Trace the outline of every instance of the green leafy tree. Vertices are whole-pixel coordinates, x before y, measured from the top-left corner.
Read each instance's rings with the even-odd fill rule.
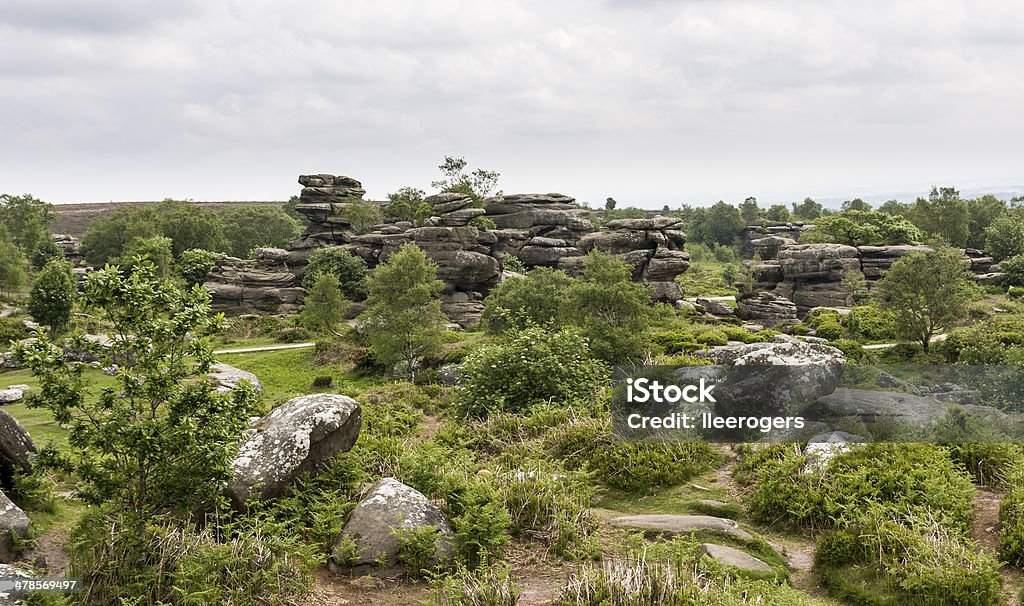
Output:
[[[137,237],[146,238],[162,234],[159,227],[156,208],[150,206],[131,206],[119,208],[111,214],[94,220],[89,226],[82,238],[81,246],[82,254],[89,263],[96,266],[101,266],[121,256],[128,243]]]
[[[40,243],[31,254],[31,264],[34,269],[41,269],[50,261],[54,259],[63,258],[63,252],[50,237]]]
[[[488,331],[492,333],[501,333],[511,329],[524,329],[529,326],[556,327],[564,325],[566,320],[564,315],[573,281],[562,271],[549,268],[537,267],[526,273],[525,277],[506,279],[493,289],[484,302],[483,320]]]
[[[174,262],[174,271],[184,282],[188,288],[204,283],[211,268],[224,254],[200,249],[191,249],[186,251]]]
[[[28,305],[28,311],[35,321],[43,325],[49,326],[49,333],[52,338],[68,324],[77,294],[76,282],[68,263],[62,259],[55,259],[46,265],[38,275],[31,290]]]
[[[844,201],[841,206],[841,211],[855,211],[868,212],[873,210],[871,205],[859,198],[855,198],[852,200]]]
[[[876,211],[849,210],[836,214],[821,217],[815,221],[814,226],[801,234],[801,243],[838,243],[853,246],[915,244],[925,238],[921,231],[905,218]]]
[[[218,394],[204,378],[214,360],[209,337],[223,327],[223,316],[210,316],[210,295],[200,287],[183,292],[170,281],[157,276],[154,266],[142,264],[129,275],[113,266],[89,275],[82,304],[110,327],[111,342],[107,348],[87,341],[80,332],[69,339],[70,350],[90,352],[103,366],[117,366],[112,385],[92,389],[85,372],[89,365],[44,337],[18,345],[14,353],[39,379],[39,390],[28,399],[29,407],[49,409],[57,423],[69,426],[67,445],[42,460],[78,477],[80,495],[90,504],[107,506],[115,514],[119,530],[142,534],[154,516],[171,515],[185,521],[198,510],[217,501],[219,488],[228,477],[232,455],[256,400],[251,386],[243,386],[228,394]]]
[[[972,199],[967,201],[969,216],[969,234],[967,242],[967,246],[972,248],[981,249],[985,246],[986,229],[992,224],[994,220],[1007,212],[1007,206],[1005,202],[990,194],[981,197]]]
[[[175,257],[190,249],[201,249],[227,252],[231,248],[224,235],[222,225],[217,213],[203,209],[193,201],[166,199],[157,205],[155,210],[160,234],[169,237],[172,241],[173,253]]]
[[[340,292],[345,298],[355,301],[361,301],[366,298],[368,293],[367,278],[367,266],[364,260],[353,255],[342,247],[336,246],[318,248],[311,257],[306,267],[302,282],[304,289],[312,289],[318,278],[324,274],[332,274],[338,279]]]
[[[774,204],[765,212],[765,218],[770,221],[779,222],[788,222],[792,220],[792,216],[788,208],[782,204]]]
[[[605,203],[605,210],[608,211],[614,210],[616,208],[617,202],[613,197],[607,197]]]
[[[985,251],[997,261],[1024,253],[1024,219],[1014,214],[1005,214],[993,220],[993,221],[985,231]]]
[[[960,198],[959,191],[951,187],[933,188],[927,198],[918,198],[911,209],[909,217],[912,222],[924,232],[938,237],[951,246],[964,247],[968,241],[970,217],[967,203]]]
[[[1007,258],[1000,262],[1001,271],[1005,274],[1004,283],[1008,286],[1024,286],[1024,253]]]
[[[739,209],[741,216],[746,225],[750,225],[757,224],[761,218],[761,210],[758,205],[756,197],[751,196],[746,198],[742,204],[740,204]]]
[[[609,254],[593,251],[585,259],[582,279],[575,280],[570,291],[564,314],[587,337],[592,351],[596,357],[611,364],[627,362],[639,363],[650,347],[647,332],[651,314],[651,297],[648,288],[631,280],[632,272],[630,266]]]
[[[388,195],[389,203],[385,210],[388,217],[395,220],[412,222],[416,226],[422,226],[425,219],[431,216],[433,212],[432,206],[423,201],[427,193],[422,190],[411,187],[404,187]]]
[[[499,196],[501,191],[495,191],[501,174],[495,171],[480,169],[468,171],[468,163],[464,158],[460,157],[445,156],[444,160],[438,167],[442,175],[441,179],[432,181],[431,186],[446,192],[456,192],[468,195],[478,204],[482,203],[483,199],[494,193]]]
[[[50,222],[56,217],[52,205],[35,198],[28,194],[17,196],[3,193],[0,197],[0,221],[26,258],[32,258],[38,249],[52,242],[49,227]]]
[[[8,295],[16,292],[24,286],[26,278],[25,259],[21,249],[15,243],[3,237],[0,241],[0,295]]]
[[[746,224],[737,208],[723,201],[719,201],[709,208],[698,214],[693,226],[696,239],[703,243],[710,245],[728,245],[733,244]]]
[[[947,248],[941,248],[929,253],[913,253],[896,261],[877,284],[879,306],[895,315],[899,336],[919,341],[927,353],[932,338],[936,333],[953,326],[966,315],[968,304],[976,294],[977,289],[971,281],[968,262],[958,250]]]
[[[282,206],[282,210],[291,217],[296,220],[299,221],[300,225],[304,224],[306,220],[305,216],[298,212],[296,208],[300,202],[300,197],[297,195],[292,195]]]
[[[403,246],[401,250],[375,269],[369,280],[369,295],[366,301],[368,308],[360,317],[361,327],[372,354],[379,363],[391,367],[401,364],[409,379],[413,379],[419,362],[438,353],[443,341],[445,318],[441,311],[439,294],[444,285],[437,277],[437,266],[417,245],[409,243]]]
[[[883,203],[878,209],[877,211],[892,215],[896,215],[905,217],[909,217],[911,210],[911,205],[890,199]]]
[[[807,221],[813,221],[824,214],[824,209],[822,205],[811,198],[807,197],[800,203],[793,203],[793,214],[796,219]]]
[[[150,263],[155,267],[158,277],[167,278],[170,274],[171,265],[173,260],[171,239],[165,236],[153,236],[148,238],[135,237],[126,247],[122,257],[118,262],[126,271],[132,271],[142,263]]]
[[[300,223],[289,215],[281,208],[269,205],[243,205],[226,207],[218,212],[223,235],[229,245],[229,253],[235,257],[247,258],[251,250],[261,247],[284,248],[297,238],[300,232]]]
[[[340,214],[341,219],[352,226],[353,230],[358,234],[367,233],[374,225],[378,225],[384,221],[384,213],[380,206],[373,202],[358,199],[354,199],[345,203],[344,208]]]
[[[309,330],[315,333],[334,332],[337,326],[343,322],[346,304],[340,293],[340,285],[337,277],[330,273],[324,273],[319,275],[304,299],[301,315],[302,324]]]

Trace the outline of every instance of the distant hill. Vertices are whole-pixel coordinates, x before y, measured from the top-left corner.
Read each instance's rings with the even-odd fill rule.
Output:
[[[61,234],[67,234],[81,238],[93,220],[114,213],[117,209],[129,206],[142,206],[160,203],[156,201],[127,201],[125,202],[106,202],[65,204],[55,205],[55,210],[58,214],[58,218],[51,223],[51,232]],[[272,205],[279,206],[283,205],[285,201],[201,201],[196,204],[205,209],[216,209],[229,206],[246,205]]]

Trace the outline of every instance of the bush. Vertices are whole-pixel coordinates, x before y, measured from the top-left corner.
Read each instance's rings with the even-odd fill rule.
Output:
[[[1024,473],[1020,467],[1011,476],[1007,483],[1007,493],[1000,505],[1000,555],[1003,560],[1015,565],[1020,565],[1024,560]]]
[[[174,263],[174,271],[185,283],[189,287],[205,282],[210,269],[224,254],[201,249],[190,249],[183,252],[180,257]]]
[[[531,326],[562,327],[565,323],[563,314],[570,288],[574,282],[563,271],[539,267],[529,271],[524,278],[503,280],[484,300],[483,322],[489,332],[498,334],[511,329],[521,329]]]
[[[805,323],[815,329],[822,323],[828,321],[838,323],[841,321],[841,317],[838,311],[828,308],[818,307],[811,310],[806,317]]]
[[[815,331],[816,336],[827,339],[831,341],[839,338],[842,336],[843,332],[842,326],[837,322],[833,321],[824,321],[819,324]]]
[[[1015,286],[1011,286],[1007,292],[1008,297],[1012,299],[1018,299],[1024,296],[1024,287]]]
[[[857,361],[862,359],[865,357],[866,353],[862,346],[859,342],[849,339],[836,339],[830,341],[829,345],[838,349],[843,352],[844,356],[849,360]]]
[[[608,378],[608,369],[603,363],[591,357],[588,343],[578,332],[568,329],[550,332],[540,328],[529,328],[524,330],[510,332],[496,342],[483,346],[464,361],[460,367],[460,386],[456,389],[455,406],[463,415],[483,417],[494,411],[524,411],[540,403],[549,401],[566,402],[592,399]]]
[[[678,331],[665,332],[653,334],[651,337],[652,342],[661,347],[667,353],[675,353],[692,351],[698,348],[693,334],[689,332],[676,330]]]
[[[845,324],[851,336],[868,340],[889,341],[897,338],[896,322],[895,317],[892,313],[873,306],[855,306],[845,318]]]
[[[1004,280],[1004,285],[1019,287],[1024,286],[1024,254],[1019,254],[1008,258],[1000,262],[999,266],[1001,270],[1005,275]]]
[[[723,331],[716,328],[708,328],[698,333],[695,338],[696,342],[700,344],[712,346],[719,346],[726,345],[729,339]]]
[[[330,246],[317,249],[309,260],[303,277],[302,286],[308,290],[312,289],[318,278],[325,273],[333,275],[338,279],[340,290],[343,296],[354,301],[360,301],[366,298],[368,294],[367,275],[367,267],[365,261],[339,246]]]
[[[507,567],[503,568],[490,567],[476,572],[460,570],[453,574],[436,578],[433,582],[433,605],[438,606],[517,606],[522,589],[513,580]]]
[[[436,526],[427,525],[415,528],[392,528],[392,532],[395,536],[399,546],[398,561],[405,566],[414,577],[425,577],[437,569],[439,562],[437,558],[439,533]]]

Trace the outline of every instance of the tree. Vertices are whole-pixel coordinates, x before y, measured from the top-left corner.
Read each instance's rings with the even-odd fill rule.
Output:
[[[184,252],[174,264],[174,271],[184,282],[187,288],[191,288],[196,285],[200,285],[205,282],[210,270],[217,261],[225,255],[221,253],[199,249],[191,249]]]
[[[1009,214],[1004,214],[994,220],[985,231],[985,251],[997,261],[1024,253],[1024,220],[1017,216]]]
[[[568,297],[574,281],[562,271],[549,268],[539,267],[530,270],[523,278],[505,279],[484,300],[483,320],[488,331],[492,333],[501,333],[511,329],[524,329],[532,325],[552,328],[561,326],[565,324],[564,312],[567,307]]]
[[[186,249],[201,249],[227,252],[231,247],[224,235],[220,219],[215,212],[203,209],[191,200],[185,201],[166,199],[157,205],[155,210],[160,234],[169,237],[172,241],[173,255],[178,258]]]
[[[224,208],[218,212],[223,235],[229,246],[229,253],[234,257],[247,258],[251,250],[261,247],[284,248],[297,238],[300,232],[300,223],[279,207],[267,205],[243,205]]]
[[[312,289],[315,283],[320,276],[326,273],[333,275],[338,279],[340,292],[345,298],[355,301],[361,301],[367,297],[367,267],[366,262],[339,246],[331,246],[317,249],[308,262],[302,282],[304,288]]]
[[[197,511],[214,504],[229,473],[232,456],[254,406],[255,392],[246,384],[227,394],[216,393],[205,377],[214,360],[209,337],[223,327],[223,316],[210,316],[210,295],[200,287],[181,292],[171,281],[158,277],[152,264],[141,264],[130,275],[113,266],[89,275],[82,305],[109,326],[109,347],[88,342],[80,332],[69,339],[68,350],[88,352],[103,365],[118,368],[111,385],[90,392],[84,373],[89,364],[70,354],[44,336],[16,345],[16,357],[38,377],[40,388],[27,400],[30,407],[49,409],[57,423],[69,426],[67,447],[42,459],[80,478],[80,495],[90,504],[108,506],[115,516],[115,528],[120,532],[131,531],[140,536],[155,516],[173,515],[183,522]],[[52,261],[43,272],[59,264]]]
[[[370,228],[383,222],[384,218],[384,213],[380,206],[373,202],[357,199],[353,199],[344,203],[344,207],[340,214],[341,219],[352,226],[353,230],[358,234],[366,233]]]
[[[3,193],[0,197],[0,221],[26,258],[31,258],[39,248],[45,247],[47,243],[52,243],[49,227],[50,222],[56,217],[52,205],[35,198],[29,194],[18,196]]]
[[[812,221],[823,215],[824,209],[822,205],[811,198],[807,197],[800,203],[793,203],[793,214],[796,219],[807,221]]]
[[[959,191],[951,187],[945,187],[941,188],[933,187],[927,199],[919,197],[911,208],[909,218],[918,227],[927,234],[938,236],[949,245],[962,248],[966,245],[969,234],[969,213],[967,204],[960,198]]]
[[[344,321],[345,302],[340,293],[338,277],[329,273],[324,273],[319,275],[305,297],[301,314],[302,324],[313,333],[333,332],[338,325]]]
[[[585,259],[582,279],[575,280],[570,289],[564,314],[587,337],[592,351],[596,357],[612,364],[628,362],[639,363],[649,348],[647,331],[651,313],[651,296],[647,287],[632,281],[632,270],[627,264],[609,254],[591,250]]]
[[[931,339],[937,332],[951,327],[965,316],[968,304],[976,294],[976,288],[970,279],[969,264],[960,251],[950,248],[941,248],[929,253],[913,253],[896,261],[877,284],[878,298],[881,308],[894,313],[899,334],[903,337],[913,339],[921,343],[924,351],[928,352]]]
[[[158,276],[166,279],[170,274],[171,265],[173,260],[171,239],[165,236],[154,236],[147,238],[136,237],[127,245],[121,258],[117,262],[129,273],[142,263],[150,263],[154,266]]]
[[[841,211],[872,211],[872,206],[868,203],[859,198],[855,198],[852,200],[844,201],[841,206]]]
[[[0,240],[0,295],[4,295],[14,293],[24,286],[26,277],[25,266],[25,259],[21,249],[11,240],[4,238]]]
[[[302,224],[306,221],[306,217],[298,212],[296,208],[300,202],[300,196],[296,195],[292,195],[282,206],[282,210],[291,217]]]
[[[761,217],[761,211],[758,205],[756,197],[751,196],[746,198],[739,208],[740,213],[746,225],[750,225],[757,224]]]
[[[96,266],[101,266],[121,256],[127,244],[136,237],[144,238],[161,235],[156,209],[151,206],[130,206],[120,208],[111,214],[94,220],[89,226],[82,238],[81,246],[82,254],[89,263]]]
[[[426,192],[417,188],[409,187],[403,187],[393,193],[388,194],[389,203],[385,210],[386,215],[394,220],[411,222],[417,227],[422,226],[424,221],[433,214],[433,209],[430,204],[424,202]]]
[[[616,208],[617,202],[613,197],[607,197],[605,203],[605,210],[608,211],[614,210]]]
[[[838,243],[852,246],[916,244],[920,242],[924,237],[921,231],[905,218],[874,211],[864,211],[852,210],[833,215],[819,217],[812,228],[801,233],[801,243]]]
[[[50,327],[49,332],[51,338],[64,328],[70,319],[72,310],[77,294],[76,282],[68,263],[62,259],[55,259],[48,263],[38,275],[31,291],[28,303],[28,311],[36,322]]]
[[[699,215],[694,224],[695,235],[697,240],[708,245],[729,245],[733,244],[745,226],[744,222],[739,210],[724,201],[720,201]]]
[[[390,368],[401,365],[409,380],[413,380],[419,361],[439,353],[443,338],[445,318],[441,311],[439,294],[444,284],[436,278],[437,266],[417,245],[409,243],[377,268],[369,279],[368,309],[360,316],[361,327],[374,358],[380,363]]]
[[[442,178],[431,182],[431,186],[445,192],[456,192],[466,194],[473,198],[475,202],[479,204],[496,189],[500,173],[495,171],[476,169],[467,173],[468,164],[464,158],[458,157],[446,156],[438,168],[442,174]],[[495,194],[500,195],[500,190]]]
[[[985,231],[995,219],[1007,212],[1007,206],[1005,202],[990,194],[967,201],[969,216],[969,234],[966,246],[977,249],[985,248]]]
[[[906,217],[909,217],[911,205],[891,199],[882,204],[878,209],[878,211],[888,214]]]
[[[779,222],[788,222],[792,220],[791,214],[788,208],[783,204],[774,204],[765,212],[765,218],[770,221]]]
[[[34,269],[41,269],[51,260],[64,257],[63,252],[52,239],[52,237],[48,237],[39,244],[31,254],[31,264]]]

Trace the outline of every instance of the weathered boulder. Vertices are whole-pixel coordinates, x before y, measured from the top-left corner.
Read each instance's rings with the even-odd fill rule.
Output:
[[[797,240],[777,235],[772,235],[755,239],[750,242],[755,253],[763,260],[771,260],[776,258],[779,252],[784,246],[795,245]]]
[[[289,267],[290,253],[281,249],[257,249],[255,259],[245,260],[227,256],[218,260],[210,270],[203,286],[211,292],[213,308],[218,309],[244,312],[263,311],[290,312],[298,311],[304,294],[296,275]]]
[[[294,478],[303,473],[315,471],[339,453],[351,449],[357,439],[361,425],[361,408],[355,400],[345,396],[333,394],[312,394],[291,399],[254,424],[253,433],[241,447],[231,466],[231,477],[225,491],[237,507],[243,508],[250,498],[267,499],[279,495]]]
[[[734,315],[734,311],[733,308],[723,302],[707,298],[696,298],[696,304],[703,308],[705,312],[715,316],[725,317]]]
[[[797,416],[823,396],[834,391],[845,367],[845,358],[840,350],[825,345],[797,342],[744,344],[743,345],[718,349],[714,352],[719,362],[728,366],[728,372],[716,388],[716,411],[723,416]]]
[[[837,388],[831,393],[821,398],[804,412],[808,418],[825,422],[834,428],[865,423],[883,422],[888,426],[901,426],[912,429],[928,429],[948,414],[949,404],[930,396],[922,396],[897,392],[879,392],[859,389]],[[992,407],[967,404],[962,406],[967,415],[1003,426],[1007,424],[1010,418],[1007,414]]]
[[[804,471],[823,471],[835,456],[851,451],[853,444],[867,442],[862,436],[841,431],[830,431],[810,437],[804,449],[804,455],[806,459]]]
[[[798,310],[795,304],[785,297],[769,292],[754,292],[740,294],[737,298],[737,305],[736,316],[746,320],[755,320],[769,327],[784,323],[798,321]]]
[[[223,363],[215,363],[210,367],[210,371],[207,376],[214,381],[215,391],[219,393],[226,393],[232,391],[237,388],[241,381],[248,381],[257,392],[262,392],[262,386],[258,378],[254,374]]]
[[[740,528],[736,522],[730,519],[704,515],[643,514],[616,517],[607,520],[612,526],[640,531],[646,534],[663,536],[667,538],[702,531],[708,531],[720,533],[742,540],[750,540],[754,538],[751,534]]]
[[[27,537],[29,525],[29,519],[26,514],[9,499],[4,493],[0,491],[0,562],[11,562],[15,556],[11,543],[12,535],[17,536],[23,539]]]
[[[36,448],[30,435],[14,416],[4,410],[0,410],[0,479],[8,489],[12,473],[16,470],[26,473],[32,472],[31,455],[36,452]]]
[[[704,543],[702,547],[703,552],[711,558],[723,565],[750,572],[763,573],[772,571],[772,567],[768,564],[757,558],[743,551],[732,547],[708,543]]]
[[[436,528],[437,534],[435,557],[437,561],[443,561],[451,557],[453,533],[442,511],[421,493],[393,478],[387,477],[376,482],[351,513],[349,519],[337,541],[330,562],[332,568],[377,566],[384,561],[388,567],[398,565],[399,542],[396,532],[419,529],[430,526]],[[357,546],[354,562],[344,551],[344,545],[353,540]]]
[[[0,405],[9,404],[21,400],[24,396],[24,391],[13,387],[9,387],[4,389],[0,389]]]

